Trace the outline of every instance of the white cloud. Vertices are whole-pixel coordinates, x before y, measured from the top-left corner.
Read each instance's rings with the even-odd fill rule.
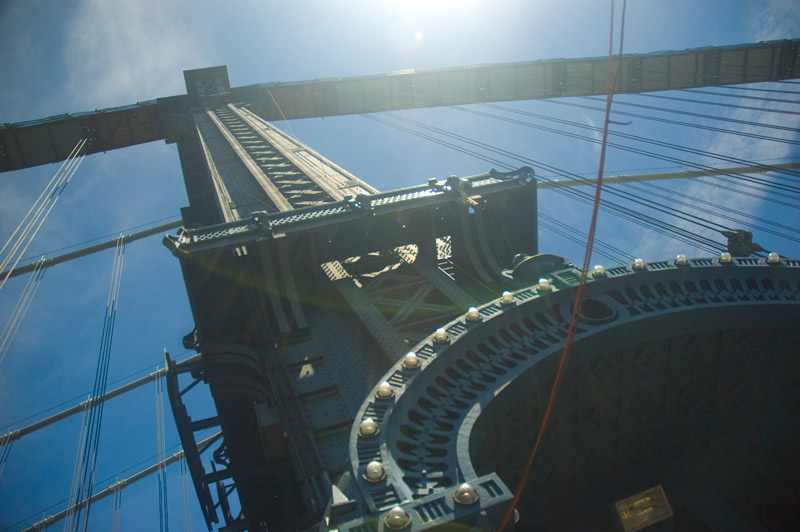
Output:
[[[182,70],[204,65],[205,47],[201,37],[203,30],[190,25],[190,5],[181,11],[175,3],[152,0],[109,2],[101,0],[84,0],[76,10],[63,52],[70,74],[70,85],[73,97],[87,109],[128,104],[141,100],[184,93]]]
[[[762,41],[791,38],[796,37],[800,26],[800,10],[796,0],[770,0],[766,2],[753,3],[752,7],[758,11],[752,20],[752,28],[754,40]]]

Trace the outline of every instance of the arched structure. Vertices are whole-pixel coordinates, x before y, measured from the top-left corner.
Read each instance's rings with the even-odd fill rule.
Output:
[[[675,526],[682,530],[772,530],[798,490],[800,427],[800,328],[800,260],[769,264],[762,259],[735,259],[727,265],[716,259],[695,259],[681,265],[668,261],[646,264],[641,270],[622,265],[589,280],[580,322],[556,409],[519,506],[522,530],[616,530],[608,505],[653,486],[661,484],[675,511]],[[351,432],[350,459],[355,487],[345,493],[359,504],[332,506],[332,517],[341,530],[382,530],[392,523],[389,512],[398,505],[410,519],[404,530],[448,529],[455,521],[481,530],[486,519],[496,527],[520,478],[540,425],[562,352],[580,272],[572,267],[551,273],[549,281],[514,292],[452,322],[414,348],[420,367],[399,361],[385,376],[386,385],[376,387],[358,412]],[[468,482],[480,496],[474,504],[459,504],[455,491]],[[379,463],[386,475],[378,478],[373,461]]]

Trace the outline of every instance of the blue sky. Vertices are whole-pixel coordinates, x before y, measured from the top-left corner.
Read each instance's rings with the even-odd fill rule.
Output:
[[[394,70],[569,57],[603,56],[607,53],[609,3],[597,1],[328,1],[264,2],[154,1],[6,1],[0,6],[0,122],[14,122],[126,104],[184,92],[182,70],[225,64],[233,85],[383,73]],[[0,428],[64,402],[69,406],[86,397],[92,386],[113,255],[110,250],[50,269],[0,369]],[[176,215],[187,202],[175,147],[159,142],[86,158],[26,255],[33,256]],[[162,349],[185,358],[181,340],[193,327],[179,266],[155,237],[128,245],[108,382],[126,381],[163,363]],[[316,150],[382,190],[421,183],[432,177],[481,174],[491,165],[357,116],[292,121],[290,131]],[[624,51],[645,52],[798,37],[800,10],[795,1],[630,1]],[[17,530],[41,518],[46,508],[61,509],[68,494],[80,422],[76,417],[16,442],[0,481],[0,531]],[[570,171],[590,175],[597,171],[596,146],[447,109],[409,111],[403,115],[481,140]],[[97,477],[98,481],[152,464],[156,449],[154,386],[146,386],[106,405]],[[797,147],[636,121],[626,131],[753,160],[783,160],[800,156]],[[58,167],[53,165],[0,175],[0,236],[4,242]],[[602,215],[598,237],[646,259],[670,258],[680,251],[697,257],[700,253]],[[123,491],[122,530],[150,530],[158,526],[156,479],[152,477]],[[707,186],[686,183],[664,185],[798,228],[798,211],[780,211],[753,199],[727,195]],[[586,208],[550,194],[540,195],[541,210],[586,232]],[[638,173],[665,169],[667,163],[610,150],[606,167],[611,172]],[[543,102],[523,102],[517,108],[599,125],[603,116]],[[583,249],[541,230],[540,250],[582,261]],[[697,107],[703,112],[798,126],[794,116]],[[25,277],[10,280],[0,293],[0,320],[4,325],[24,285]],[[181,496],[177,466],[170,467],[170,514],[173,527],[182,527]],[[799,256],[800,245],[757,234],[757,241],[786,255]],[[109,500],[92,510],[92,530],[109,529],[111,506]],[[167,413],[167,448],[179,442]],[[204,526],[191,493],[193,530]],[[189,399],[201,407],[208,402],[200,395]],[[618,97],[618,101],[644,102],[636,97]]]

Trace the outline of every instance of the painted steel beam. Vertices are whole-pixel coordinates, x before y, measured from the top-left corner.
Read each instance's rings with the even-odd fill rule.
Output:
[[[90,246],[72,252],[42,258],[42,268],[47,268],[51,266],[85,256],[116,246],[118,242],[118,237],[114,239]],[[181,220],[160,225],[152,228],[122,236],[124,240],[127,243],[180,227],[184,222]],[[34,270],[39,261],[35,261],[13,269],[0,272],[0,278],[12,277],[31,272]]]
[[[322,79],[285,83],[275,82],[230,89],[231,101],[249,104],[251,110],[266,120],[306,118],[464,104],[606,94],[607,57],[597,57],[478,65],[426,70],[401,70],[379,75]],[[60,116],[0,126],[0,171],[10,171],[63,160],[79,139],[89,131],[94,142],[87,153],[96,153],[162,139],[172,140],[167,124],[171,115],[185,113],[199,96],[195,92],[111,109]],[[741,45],[624,55],[619,63],[620,73],[615,93],[634,93],[772,81],[800,78],[800,39]]]
[[[608,57],[548,60],[495,64],[471,65],[455,68],[395,71],[384,75],[328,79],[291,83],[273,83],[233,89],[234,99],[252,102],[251,110],[267,120],[319,117],[452,105],[606,94]],[[617,63],[619,71],[615,93],[636,93],[771,81],[800,77],[800,40],[783,40],[756,44],[625,55]]]
[[[102,403],[148,383],[162,378],[167,372],[166,368],[162,368],[146,376],[126,384],[97,397],[92,397],[81,403],[19,429],[10,431],[0,438],[0,440],[4,440],[12,442],[24,436],[76,414],[80,413],[87,409]],[[202,355],[197,354],[177,364],[180,369],[185,366],[198,361]]]

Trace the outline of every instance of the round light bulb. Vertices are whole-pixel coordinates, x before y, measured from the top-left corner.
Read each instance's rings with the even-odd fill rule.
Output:
[[[368,417],[363,420],[360,425],[359,430],[359,435],[365,438],[371,438],[376,436],[381,431],[378,425],[372,418]]]
[[[722,252],[720,256],[719,261],[720,263],[725,264],[731,264],[732,262],[732,255],[728,252]]]
[[[781,259],[779,254],[774,252],[770,252],[766,260],[767,263],[772,264],[779,264],[781,263]]]
[[[678,254],[676,257],[675,261],[674,261],[676,265],[680,266],[684,266],[688,264],[688,260],[685,254]]]
[[[410,352],[405,355],[403,359],[402,366],[407,369],[415,369],[421,366],[421,361],[417,355],[413,352]]]
[[[476,322],[482,320],[482,316],[476,307],[470,307],[467,312],[465,317],[467,321]]]
[[[438,328],[435,332],[433,336],[433,341],[436,343],[447,343],[449,340],[449,336],[447,332],[442,328]]]
[[[479,497],[477,490],[467,483],[462,483],[457,489],[454,494],[454,499],[457,503],[461,504],[466,505],[472,504],[478,501]]]
[[[632,266],[634,270],[645,270],[646,268],[646,264],[644,260],[640,258],[636,258],[632,265]]]
[[[384,522],[387,528],[394,530],[400,530],[405,528],[410,524],[411,520],[410,516],[400,507],[396,506],[385,515]]]
[[[502,304],[509,305],[514,303],[515,299],[513,295],[508,291],[504,291],[501,296],[500,301]]]
[[[604,267],[601,265],[595,265],[592,271],[592,275],[595,277],[602,277],[606,275],[606,271]]]
[[[380,383],[376,392],[376,397],[380,399],[388,399],[394,396],[395,392],[389,382],[385,381]]]
[[[386,474],[382,464],[377,461],[370,461],[365,468],[364,477],[368,482],[377,482],[385,478]]]
[[[547,292],[552,290],[552,285],[549,279],[543,278],[541,279],[540,279],[537,285],[537,290],[540,292]]]

